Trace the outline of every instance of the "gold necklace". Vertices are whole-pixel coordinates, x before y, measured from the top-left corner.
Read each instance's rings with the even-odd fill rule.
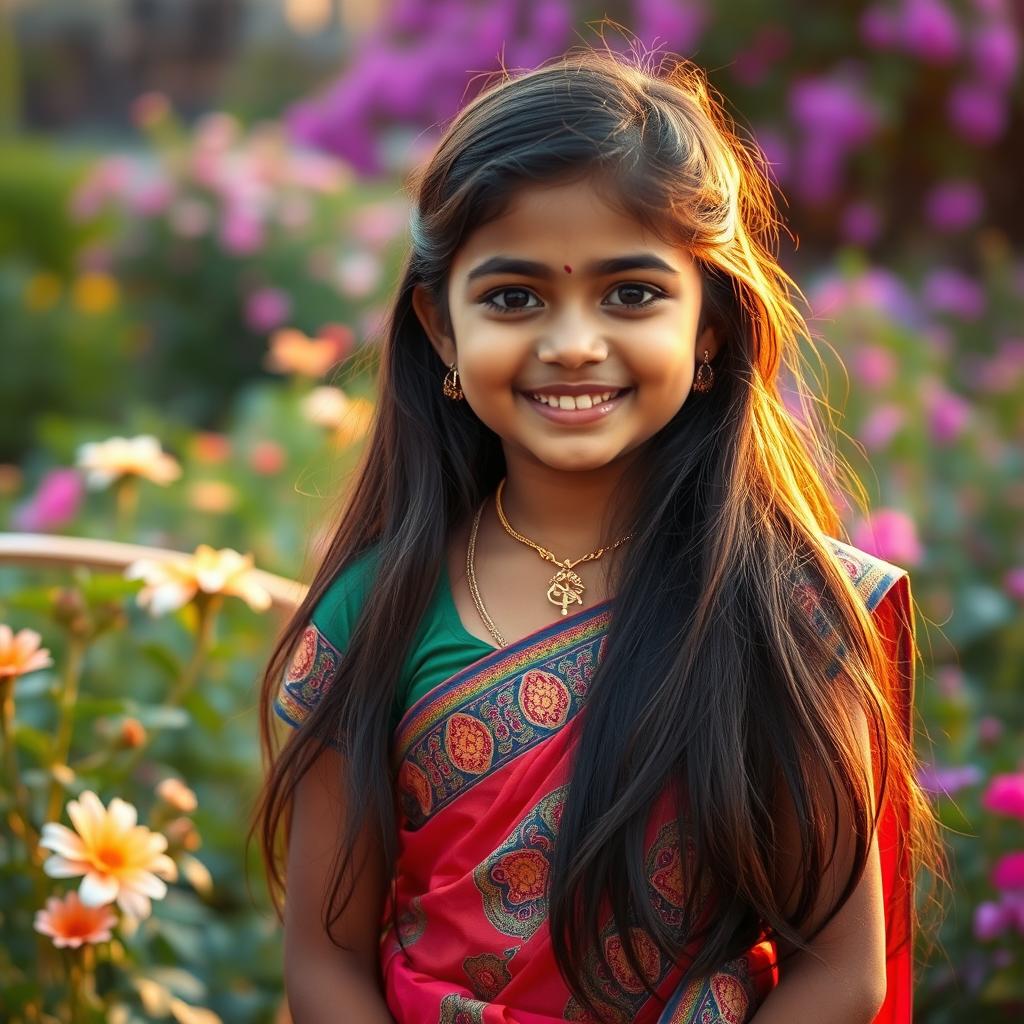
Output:
[[[572,571],[575,566],[583,562],[599,558],[607,551],[613,550],[632,537],[632,533],[627,534],[609,547],[602,547],[573,561],[566,559],[561,561],[556,558],[553,553],[520,534],[512,528],[505,516],[501,503],[501,497],[505,481],[504,477],[498,486],[495,498],[497,514],[505,530],[514,538],[537,551],[540,556],[558,566],[558,570],[549,582],[547,593],[548,600],[553,604],[561,607],[561,615],[566,616],[570,602],[582,605],[582,593],[585,587],[579,575]]]
[[[484,607],[479,591],[475,574],[475,550],[477,533],[483,508],[482,502],[474,516],[467,550],[466,563],[467,579],[477,610],[489,631],[501,648],[507,646],[505,639],[494,623]]]

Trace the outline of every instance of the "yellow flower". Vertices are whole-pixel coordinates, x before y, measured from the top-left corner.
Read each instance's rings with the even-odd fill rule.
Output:
[[[341,355],[338,343],[334,338],[311,338],[297,329],[282,329],[275,332],[270,338],[270,350],[263,365],[272,372],[318,378],[339,361]]]
[[[53,665],[49,650],[41,647],[41,635],[32,629],[21,629],[16,635],[7,624],[0,624],[0,679],[16,677]]]
[[[182,473],[181,466],[174,457],[162,451],[159,440],[154,435],[142,435],[132,438],[114,437],[102,442],[91,442],[79,446],[76,464],[86,470],[86,482],[90,488],[97,489],[107,486],[117,478],[127,475],[140,476],[163,486],[179,478]]]
[[[87,314],[98,314],[106,312],[118,303],[119,289],[116,279],[107,274],[88,271],[77,278],[72,287],[72,302],[78,310]]]
[[[173,777],[168,777],[160,782],[155,789],[156,795],[164,802],[177,811],[186,814],[194,812],[198,805],[198,801],[195,792],[181,780]]]
[[[77,800],[68,801],[67,810],[76,831],[54,822],[44,823],[40,846],[54,852],[43,864],[44,871],[52,877],[84,877],[79,889],[79,896],[84,904],[95,907],[115,900],[124,912],[140,919],[151,913],[151,899],[162,899],[168,889],[162,879],[173,880],[177,879],[177,866],[164,852],[168,844],[165,836],[137,823],[137,812],[133,804],[114,797],[107,809],[93,791],[85,790]]]
[[[83,904],[77,891],[72,890],[62,899],[56,896],[49,898],[44,908],[36,912],[34,923],[35,930],[51,937],[55,946],[77,948],[86,943],[92,944],[110,940],[112,936],[111,930],[118,920],[109,905],[91,906]]]
[[[152,615],[158,615],[181,608],[200,592],[236,596],[245,600],[256,611],[266,610],[273,603],[269,592],[256,581],[253,569],[254,557],[251,553],[243,555],[231,548],[216,550],[202,543],[191,556],[180,554],[159,560],[142,558],[128,566],[124,574],[127,579],[143,579],[146,584],[138,594],[137,601],[143,607],[148,606]]]
[[[372,423],[375,408],[372,402],[362,397],[357,396],[349,400],[349,409],[336,429],[334,437],[337,443],[342,446],[347,446],[352,444],[366,436]]]
[[[373,403],[362,397],[349,398],[339,387],[321,386],[313,389],[304,398],[301,404],[301,410],[306,420],[333,431],[336,442],[343,446],[351,444],[365,436],[371,424],[374,411]]]
[[[56,275],[49,272],[43,272],[33,276],[26,285],[24,293],[24,301],[26,308],[35,311],[42,311],[52,308],[59,299],[61,291],[61,279]]]

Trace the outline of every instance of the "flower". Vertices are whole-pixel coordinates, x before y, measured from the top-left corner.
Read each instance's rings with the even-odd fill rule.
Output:
[[[927,218],[932,227],[939,231],[946,232],[957,231],[971,226],[977,222],[983,212],[984,198],[980,189],[974,182],[967,180],[948,180],[933,187],[925,197],[925,210]]]
[[[976,785],[984,776],[979,766],[972,764],[946,767],[933,764],[920,766],[917,775],[919,785],[928,793],[940,795],[953,795],[961,789]]]
[[[909,516],[900,510],[883,508],[876,511],[867,522],[862,522],[854,533],[853,544],[883,559],[897,564],[914,565],[920,561],[923,554],[914,522]]]
[[[100,314],[106,312],[118,303],[119,288],[115,279],[108,274],[97,272],[87,272],[80,275],[72,285],[72,301],[77,309],[86,314]]]
[[[1017,851],[1000,856],[993,869],[992,880],[994,885],[1001,890],[1024,890],[1024,851]]]
[[[84,877],[79,889],[79,896],[84,904],[95,907],[115,900],[124,912],[138,918],[147,917],[151,911],[151,899],[162,899],[168,890],[163,879],[174,881],[177,877],[177,866],[164,852],[168,844],[165,836],[137,823],[137,810],[132,804],[115,797],[106,808],[94,791],[86,790],[75,800],[68,801],[67,810],[75,830],[54,822],[44,823],[40,846],[54,852],[43,864],[44,871],[52,877]]]
[[[238,492],[231,484],[220,480],[198,480],[191,484],[188,491],[188,500],[191,507],[199,511],[220,514],[228,512],[238,503]]]
[[[255,443],[250,450],[248,456],[248,463],[254,471],[262,475],[274,475],[283,469],[287,460],[287,452],[283,446],[273,440],[262,440]]]
[[[53,665],[49,650],[40,646],[41,638],[39,633],[30,629],[21,629],[16,635],[9,625],[0,623],[0,679],[13,678]]]
[[[200,544],[192,555],[179,554],[158,560],[146,558],[138,559],[126,568],[124,575],[129,579],[142,578],[146,583],[136,598],[142,607],[148,606],[152,615],[158,615],[181,608],[199,593],[232,595],[242,598],[256,611],[266,610],[273,603],[269,592],[256,581],[253,575],[254,555],[243,555],[231,548],[216,550],[205,544]]]
[[[117,919],[109,905],[91,906],[83,904],[77,891],[72,890],[62,899],[56,895],[48,899],[44,908],[35,913],[34,930],[51,937],[55,946],[77,948],[86,943],[97,943],[110,940],[112,936],[111,930]]]
[[[1024,772],[1018,773],[997,775],[992,778],[982,797],[982,806],[994,812],[1018,818],[1024,821]]]
[[[349,398],[340,388],[322,386],[313,389],[303,400],[301,407],[304,417],[309,421],[332,431],[336,442],[342,446],[354,443],[368,432],[374,410],[373,402],[361,397]]]
[[[162,451],[158,439],[151,435],[142,435],[132,438],[114,437],[102,442],[91,442],[79,446],[76,464],[86,470],[87,485],[94,490],[105,487],[121,476],[132,475],[140,476],[163,486],[182,476],[181,466],[174,457]]]
[[[277,288],[267,287],[255,290],[246,297],[244,311],[246,323],[254,331],[262,333],[279,327],[289,316],[291,309],[291,299],[287,292]]]
[[[75,518],[80,506],[83,490],[81,476],[74,468],[59,467],[50,470],[44,475],[35,493],[15,509],[12,515],[12,523],[16,529],[34,532],[62,527]]]
[[[270,350],[265,360],[265,367],[273,372],[300,375],[315,378],[323,376],[340,358],[340,347],[334,338],[310,338],[301,331],[289,328],[276,331],[270,338]]]
[[[222,463],[230,457],[232,450],[231,442],[229,437],[221,433],[207,431],[196,434],[191,443],[191,453],[196,460],[206,464],[213,465]]]
[[[186,814],[193,812],[198,807],[198,801],[195,792],[181,780],[173,777],[168,777],[157,785],[155,791],[159,798],[177,811]]]

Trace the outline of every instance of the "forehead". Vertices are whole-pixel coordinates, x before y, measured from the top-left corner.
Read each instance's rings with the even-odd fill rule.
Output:
[[[464,240],[453,260],[452,276],[464,275],[478,260],[497,254],[550,260],[559,265],[585,262],[595,257],[645,250],[669,259],[677,265],[689,263],[691,255],[685,247],[672,245],[627,212],[608,201],[607,194],[589,180],[555,185],[527,184],[515,191],[501,215],[472,231]]]

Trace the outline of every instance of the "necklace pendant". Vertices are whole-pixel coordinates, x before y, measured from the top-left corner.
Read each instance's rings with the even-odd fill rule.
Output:
[[[561,612],[563,616],[567,615],[568,606],[573,603],[582,604],[582,592],[585,588],[583,581],[576,573],[569,569],[561,569],[551,580],[547,593],[547,597],[551,603],[561,607]]]

